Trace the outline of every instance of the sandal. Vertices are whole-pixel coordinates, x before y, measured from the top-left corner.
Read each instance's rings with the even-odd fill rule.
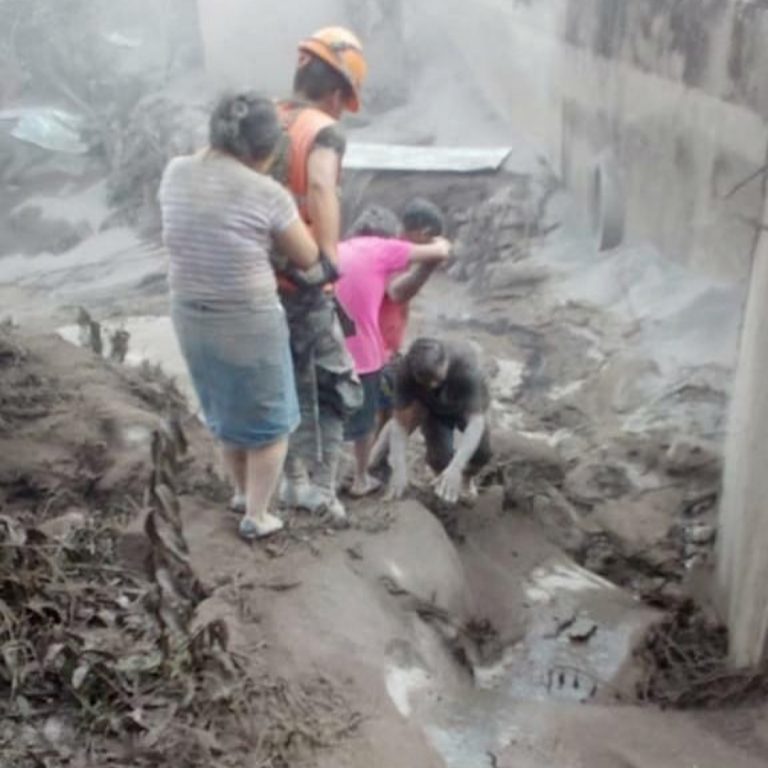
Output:
[[[265,516],[265,525],[259,526],[253,519],[245,517],[240,521],[239,528],[239,534],[242,539],[251,542],[255,540],[265,538],[280,532],[285,526],[284,522],[279,518],[268,513]]]
[[[348,489],[347,494],[353,498],[362,498],[370,495],[380,490],[383,485],[382,481],[369,475],[366,476],[365,486],[362,488],[358,487],[355,483]]]

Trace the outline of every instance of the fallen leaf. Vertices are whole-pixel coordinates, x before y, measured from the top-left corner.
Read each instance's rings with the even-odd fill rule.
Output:
[[[63,643],[54,643],[48,647],[43,662],[43,668],[50,668],[67,646]]]
[[[163,663],[163,655],[159,650],[151,653],[139,654],[130,655],[119,659],[116,664],[116,668],[119,672],[126,673],[131,673],[155,671],[161,667]]]
[[[71,683],[74,690],[77,691],[81,688],[91,668],[88,663],[81,663],[73,672]]]

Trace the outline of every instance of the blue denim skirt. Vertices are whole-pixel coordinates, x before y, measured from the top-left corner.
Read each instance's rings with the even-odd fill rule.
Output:
[[[290,434],[297,428],[300,420],[286,318],[278,301],[263,308],[244,304],[220,304],[186,300],[174,297],[171,311],[174,328],[208,427],[219,440],[234,447],[253,448],[265,445]]]

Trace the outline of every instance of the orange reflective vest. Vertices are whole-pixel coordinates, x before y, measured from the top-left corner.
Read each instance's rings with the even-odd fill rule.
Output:
[[[301,102],[283,101],[276,105],[283,128],[288,138],[287,156],[284,160],[283,176],[281,180],[293,195],[301,217],[308,226],[312,225],[307,205],[308,201],[309,181],[307,168],[309,155],[320,132],[336,123],[334,119],[321,110]],[[283,293],[291,294],[296,292],[297,287],[287,275],[277,273],[278,288]],[[333,286],[329,284],[323,288],[326,293],[333,293]]]
[[[307,225],[311,225],[307,204],[308,189],[309,187],[307,166],[309,155],[320,132],[336,123],[334,119],[321,110],[305,104],[287,101],[278,103],[277,107],[283,127],[289,139],[286,185],[294,196],[301,216]]]

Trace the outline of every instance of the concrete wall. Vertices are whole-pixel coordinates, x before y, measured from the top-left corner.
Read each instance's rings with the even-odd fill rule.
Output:
[[[286,5],[274,3],[270,14],[255,0],[200,0],[211,71],[217,79],[248,81],[277,91],[287,88],[296,40],[314,27],[329,23],[349,23],[358,29],[372,52],[373,107],[387,106],[394,92],[411,99],[412,111],[402,122],[466,123],[466,143],[491,143],[504,138],[497,125],[509,126],[509,138],[525,135],[540,147],[586,209],[593,164],[600,153],[610,148],[624,177],[629,240],[653,240],[665,253],[701,271],[731,277],[746,275],[756,240],[755,228],[743,220],[761,216],[764,188],[759,180],[727,200],[726,195],[736,183],[768,161],[768,9],[762,0],[397,0],[292,0]],[[468,120],[467,111],[480,109],[489,116],[486,121]]]
[[[764,232],[758,242],[744,321],[739,360],[731,402],[718,540],[718,584],[722,613],[727,618],[730,631],[730,653],[732,662],[736,667],[755,666],[768,660],[768,516],[768,474],[765,469],[768,458],[768,400],[765,396],[765,382],[768,375],[768,306],[765,299],[768,288],[768,233]]]
[[[768,161],[768,46],[768,8],[763,4],[725,0],[492,0],[444,0],[441,11],[429,23],[439,25],[445,59],[460,58],[476,87],[484,92],[488,102],[514,130],[537,138],[586,211],[593,164],[603,150],[611,150],[624,177],[629,239],[650,239],[667,254],[702,271],[736,278],[747,274],[756,230],[742,218],[759,218],[765,188],[757,181],[729,200],[724,199],[732,186]],[[426,25],[425,12],[419,11],[416,23]]]
[[[764,75],[768,70],[768,53],[763,43],[768,33],[768,9],[750,1],[720,0],[580,0],[569,4],[564,33],[565,44],[576,49],[576,60],[595,60],[596,66],[580,91],[572,80],[564,105],[568,115],[566,130],[588,147],[601,130],[617,152],[626,175],[630,234],[651,236],[666,252],[706,271],[741,277],[748,272],[757,232],[741,217],[760,218],[765,188],[757,182],[730,200],[724,199],[733,186],[768,161],[768,88]],[[593,94],[612,94],[598,99],[597,111],[591,108]]]

